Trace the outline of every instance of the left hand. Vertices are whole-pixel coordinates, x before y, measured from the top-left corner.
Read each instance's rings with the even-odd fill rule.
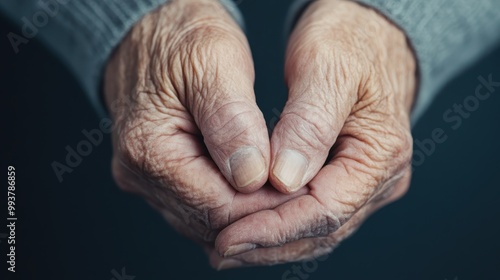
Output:
[[[215,252],[248,265],[274,264],[302,260],[331,252],[334,247],[358,228],[365,218],[381,207],[399,198],[408,190],[411,174],[412,139],[410,128],[410,115],[416,87],[416,62],[404,33],[385,18],[373,10],[350,1],[328,0],[319,0],[312,3],[303,15],[291,37],[287,53],[285,73],[289,90],[289,99],[280,120],[271,137],[271,164],[270,181],[280,192],[291,193],[303,188],[307,189],[307,194],[295,198],[272,210],[265,210],[249,215],[230,225],[218,235],[211,260],[214,265],[223,260]]]

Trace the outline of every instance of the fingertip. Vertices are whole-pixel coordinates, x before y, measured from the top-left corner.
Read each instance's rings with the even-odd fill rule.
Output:
[[[268,166],[260,150],[255,147],[244,147],[239,149],[230,157],[229,162],[231,172],[234,182],[235,189],[241,192],[246,193],[254,192],[255,191],[262,187],[267,180],[268,174]]]
[[[252,231],[258,230],[255,226],[256,221],[251,218],[247,217],[242,219],[246,222],[241,222],[241,220],[230,225],[220,232],[216,239],[214,244],[215,250],[221,258],[228,258],[250,251],[254,250],[258,246],[252,240]]]
[[[273,165],[271,175],[271,183],[281,192],[288,194],[295,193],[304,186],[304,178],[309,165],[307,158],[301,153],[297,151],[288,149],[284,149],[278,153]]]
[[[240,244],[229,246],[223,250],[222,255],[225,258],[230,257],[244,253],[250,251],[254,250],[257,246],[255,244],[247,243],[243,243],[241,244]]]
[[[213,248],[206,248],[205,251],[209,258],[209,262],[211,267],[216,270],[219,271],[237,268],[244,266],[244,263],[236,259],[230,258],[224,258],[219,255]]]

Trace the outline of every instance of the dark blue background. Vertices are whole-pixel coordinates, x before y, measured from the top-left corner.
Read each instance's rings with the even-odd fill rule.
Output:
[[[66,145],[74,146],[84,138],[80,130],[97,128],[99,123],[84,94],[64,67],[36,41],[22,47],[20,54],[14,55],[6,37],[7,32],[20,30],[1,19],[0,34],[0,72],[2,139],[1,151],[2,169],[15,164],[17,172],[19,220],[17,229],[18,255],[17,261],[18,279],[112,279],[111,270],[126,267],[127,274],[136,276],[135,280],[158,279],[279,279],[293,265],[242,269],[217,273],[210,268],[201,248],[178,235],[140,198],[120,192],[113,182],[110,173],[111,149],[108,138],[72,174],[66,175],[63,183],[59,183],[51,168],[51,161],[64,161]],[[500,88],[454,131],[441,115],[454,104],[473,94],[478,83],[477,77],[492,74],[495,81],[500,79],[500,50],[485,58],[450,82],[425,116],[414,129],[414,137],[421,140],[430,137],[432,130],[439,127],[444,129],[449,138],[415,170],[411,189],[406,197],[382,210],[369,219],[355,235],[344,243],[308,277],[314,279],[500,279],[500,186],[499,182],[500,152],[499,146]],[[246,16],[249,40],[252,45],[257,73],[256,92],[259,105],[265,114],[269,124],[274,122],[286,99],[286,91],[283,80],[283,22],[287,10],[278,1],[245,1],[240,5]],[[0,243],[2,274],[5,270],[6,242]],[[4,216],[5,195],[3,189],[0,213]]]

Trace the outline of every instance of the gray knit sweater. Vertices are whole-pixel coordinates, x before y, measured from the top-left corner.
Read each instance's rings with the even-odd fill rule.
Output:
[[[135,22],[150,11],[169,0],[1,0],[0,11],[22,26],[22,34],[10,33],[6,37],[11,42],[13,53],[22,52],[23,46],[35,37],[39,38],[62,59],[76,76],[100,113],[104,111],[99,99],[100,85],[104,66],[111,53]],[[498,43],[500,39],[500,0],[356,0],[375,9],[385,15],[405,31],[417,55],[420,73],[420,90],[413,116],[413,121],[419,118],[443,84]],[[289,26],[306,5],[315,0],[296,0],[291,6]],[[243,22],[241,15],[231,0],[220,0],[241,25]]]
[[[105,111],[100,96],[102,78],[105,65],[113,50],[117,46],[134,24],[146,14],[170,0],[0,0],[0,12],[22,27],[22,32],[19,34],[11,32],[5,35],[12,45],[12,52],[16,54],[23,51],[23,46],[35,38],[39,39],[61,59],[73,73],[89,97],[100,116],[105,116]],[[220,0],[237,22],[243,25],[243,18],[236,6],[231,0]]]

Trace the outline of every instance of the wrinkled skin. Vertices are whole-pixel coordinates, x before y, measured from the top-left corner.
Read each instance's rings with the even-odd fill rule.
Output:
[[[166,218],[179,231],[210,249],[219,231],[235,220],[263,209],[271,209],[291,199],[294,196],[284,195],[269,186],[261,188],[267,180],[269,155],[269,138],[264,119],[255,102],[253,90],[253,66],[248,44],[240,28],[216,1],[173,1],[148,15],[136,25],[113,56],[106,70],[105,98],[114,121],[112,170],[115,180],[123,190],[136,193],[142,196]],[[258,146],[266,158],[265,173],[245,191],[257,191],[249,195],[236,191],[231,185],[232,181],[228,170],[223,174],[211,158],[216,158],[223,169],[229,156],[239,147]]]
[[[177,0],[163,6],[137,23],[108,64],[105,82],[105,97],[116,125],[113,137],[113,175],[122,189],[143,195],[180,232],[204,245],[213,267],[221,269],[245,265],[267,265],[302,260],[331,252],[336,245],[355,231],[371,213],[402,196],[409,186],[412,143],[409,118],[415,90],[415,60],[402,31],[373,10],[348,1],[319,0],[310,5],[299,21],[290,39],[285,66],[285,76],[289,91],[289,98],[280,120],[269,139],[263,118],[256,104],[253,89],[254,76],[252,60],[247,41],[238,26],[215,0]],[[284,173],[282,156],[293,151],[293,177]],[[249,156],[248,150],[256,151],[261,157]],[[258,160],[238,161],[239,157]],[[272,186],[265,184],[268,179]]]

